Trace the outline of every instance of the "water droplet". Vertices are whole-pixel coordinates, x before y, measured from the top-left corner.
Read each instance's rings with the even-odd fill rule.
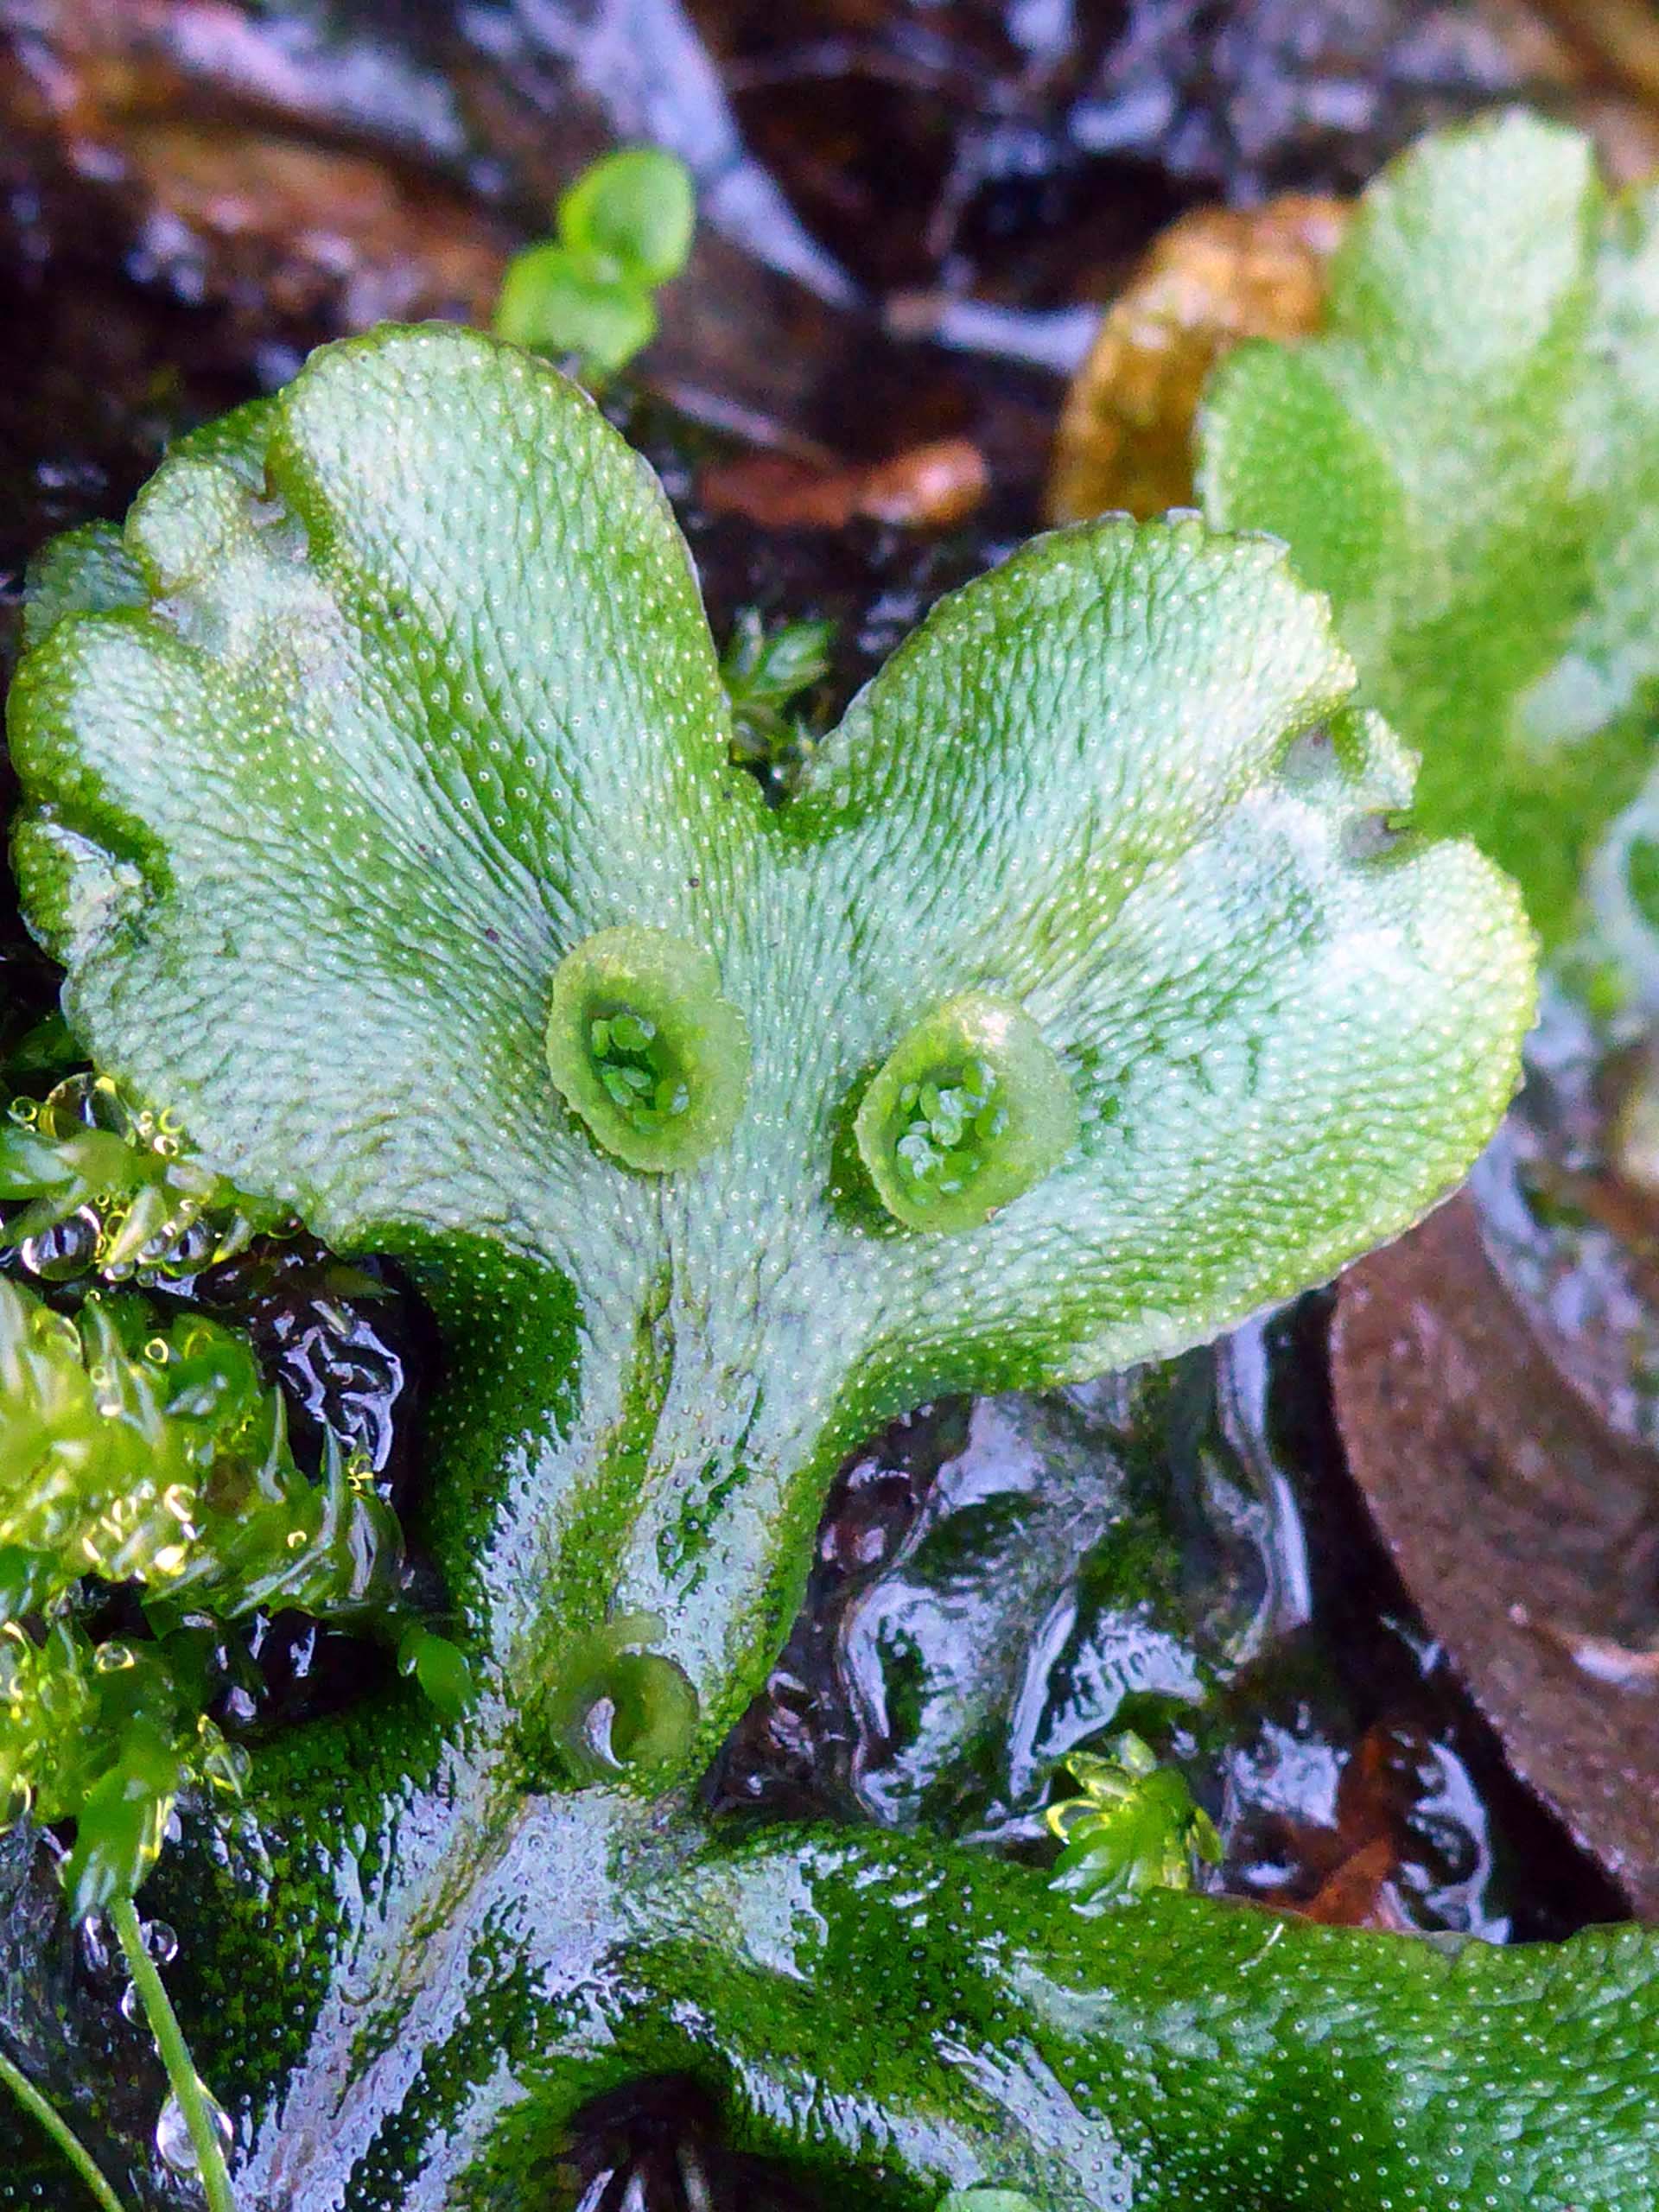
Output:
[[[86,1273],[93,1263],[103,1226],[96,1211],[85,1206],[71,1217],[25,1240],[20,1249],[23,1266],[39,1279],[50,1281],[71,1280]]]
[[[180,1948],[179,1938],[171,1925],[158,1920],[143,1923],[141,1932],[146,1950],[158,1967],[166,1967],[176,1958]]]
[[[208,1751],[203,1761],[202,1770],[206,1779],[214,1787],[233,1795],[241,1794],[251,1769],[251,1758],[245,1747],[238,1744],[219,1743]]]
[[[199,2171],[197,2156],[182,2107],[176,2097],[169,2094],[157,2123],[155,2139],[157,2154],[171,2172],[181,2176],[194,2176]],[[207,2089],[199,2084],[200,2096],[224,2148],[228,2151],[234,2139],[228,2117]]]

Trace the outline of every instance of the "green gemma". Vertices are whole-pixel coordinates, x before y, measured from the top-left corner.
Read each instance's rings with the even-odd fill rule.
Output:
[[[916,1024],[898,1044],[870,1084],[855,1122],[858,1147],[885,1207],[895,1218],[912,1228],[949,1232],[978,1226],[1056,1167],[1076,1141],[1080,1122],[1067,1075],[1032,1018],[1019,1007],[979,992],[956,997]]]
[[[749,1039],[741,1014],[721,994],[720,969],[711,956],[663,931],[622,925],[582,940],[561,963],[555,975],[546,1036],[548,1064],[558,1090],[605,1149],[636,1169],[659,1172],[690,1165],[731,1134],[747,1092]]]

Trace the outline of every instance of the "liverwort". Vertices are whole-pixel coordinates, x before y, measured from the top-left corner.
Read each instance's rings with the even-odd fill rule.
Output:
[[[1537,1969],[1503,1957],[1476,1968],[1171,1896],[1090,1917],[1033,1869],[868,1834],[711,1834],[690,1805],[696,1777],[766,1677],[796,1610],[834,1468],[880,1421],[945,1389],[1051,1386],[1188,1347],[1406,1227],[1459,1181],[1509,1100],[1534,1001],[1530,939],[1511,886],[1472,848],[1411,833],[1412,760],[1355,690],[1326,608],[1267,540],[1113,519],[1040,539],[937,607],[805,761],[795,795],[775,809],[731,762],[731,712],[685,549],[659,486],[583,395],[537,358],[464,330],[433,326],[324,348],[285,390],[175,448],[122,528],[81,532],[48,562],[10,712],[25,808],[16,848],[32,925],[67,969],[67,1013],[101,1062],[173,1107],[213,1169],[347,1251],[393,1251],[425,1289],[445,1339],[424,1523],[473,1670],[441,1713],[400,1685],[264,1749],[237,1828],[206,1821],[157,1873],[185,1942],[175,1980],[206,2071],[238,2118],[235,2187],[286,2212],[497,2211],[543,2188],[581,2104],[637,2074],[687,2072],[725,2096],[738,2134],[900,2212],[982,2185],[1060,2207],[1424,2206],[1412,2176],[1453,2171],[1434,2212],[1529,2205],[1553,2168],[1595,2212],[1635,2212],[1650,2101],[1592,2114],[1574,2051],[1635,2048],[1651,2027],[1652,1945],[1580,1943],[1551,1974],[1593,2024],[1532,2045],[1484,2024],[1529,2005]],[[1478,2119],[1487,2091],[1551,2114],[1544,2148]],[[1333,2134],[1320,2102],[1338,2060],[1362,2101]],[[1445,2045],[1469,2047],[1463,2074],[1438,2087]]]
[[[1560,947],[1582,917],[1585,890],[1607,906],[1615,948],[1648,986],[1659,967],[1659,932],[1641,925],[1606,874],[1636,826],[1659,809],[1653,769],[1659,669],[1659,185],[1609,194],[1586,136],[1517,111],[1434,135],[1395,159],[1369,188],[1332,264],[1321,333],[1300,345],[1247,344],[1223,361],[1200,409],[1198,481],[1206,512],[1220,525],[1270,530],[1286,541],[1300,575],[1330,595],[1337,629],[1357,661],[1365,693],[1421,755],[1416,816],[1427,829],[1470,835],[1516,876],[1546,946]]]

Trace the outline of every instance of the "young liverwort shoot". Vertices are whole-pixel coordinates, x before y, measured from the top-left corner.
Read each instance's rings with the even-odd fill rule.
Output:
[[[496,334],[513,342],[575,361],[584,381],[595,386],[609,380],[652,341],[658,324],[654,296],[684,268],[695,227],[695,192],[689,172],[675,156],[655,149],[632,149],[609,156],[593,164],[561,198],[556,213],[556,235],[518,253],[505,271],[495,317]]]

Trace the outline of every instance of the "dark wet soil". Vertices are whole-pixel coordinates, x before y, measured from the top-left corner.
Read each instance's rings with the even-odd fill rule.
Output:
[[[712,1804],[728,1815],[882,1820],[1046,1857],[1042,1817],[1057,1759],[1128,1724],[1180,1766],[1220,1827],[1226,1853],[1215,1886],[1332,1919],[1529,1941],[1625,1913],[1624,1897],[1513,1777],[1497,1738],[1414,1607],[1348,1480],[1329,1405],[1325,1353],[1331,1301],[1320,1296],[1176,1364],[1050,1399],[947,1402],[898,1423],[844,1468],[822,1528],[809,1599],[769,1687],[733,1737],[708,1785]]]

